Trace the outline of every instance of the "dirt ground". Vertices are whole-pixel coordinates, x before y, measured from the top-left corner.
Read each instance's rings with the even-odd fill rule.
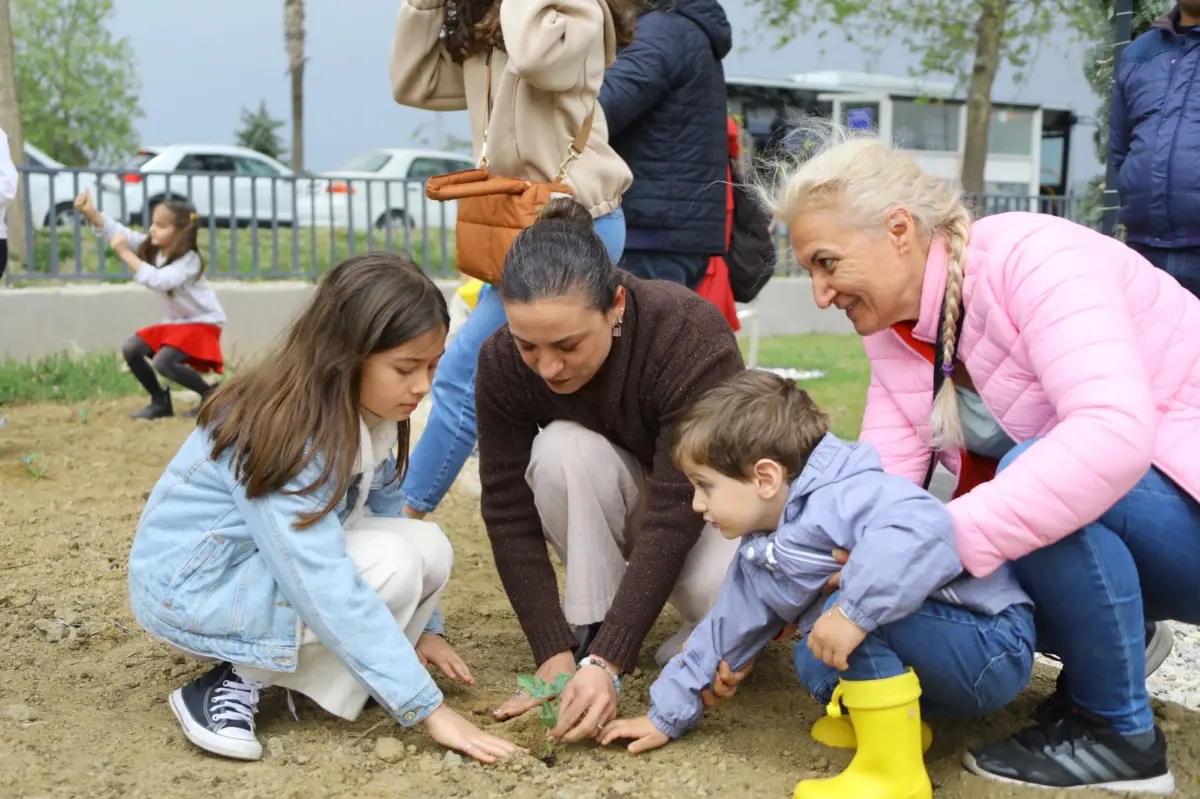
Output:
[[[640,758],[590,744],[561,747],[558,764],[550,769],[530,757],[489,770],[444,755],[418,728],[406,730],[391,724],[369,731],[386,717],[372,704],[353,725],[330,717],[302,698],[298,699],[299,722],[293,719],[280,692],[267,692],[259,713],[259,733],[270,754],[254,765],[225,761],[203,754],[183,738],[164,700],[170,691],[205,670],[141,633],[128,609],[125,575],[128,548],[146,494],[190,428],[184,419],[146,425],[126,419],[140,399],[90,405],[7,408],[8,424],[0,436],[0,797],[395,797],[551,797],[558,799],[718,796],[788,797],[800,778],[835,774],[849,761],[849,754],[822,748],[806,735],[821,711],[798,686],[784,644],[770,647],[734,704],[710,713],[693,735]],[[515,689],[514,675],[531,669],[530,654],[496,577],[475,499],[455,492],[435,516],[455,544],[458,566],[445,603],[451,635],[479,681],[473,689],[444,684],[448,703],[500,734],[534,747],[540,734],[536,716],[494,726],[490,712]],[[963,746],[1001,736],[1022,723],[1029,708],[1051,688],[1047,673],[1039,673],[1028,692],[1005,713],[979,722],[939,724],[928,762],[938,798],[1093,796],[1089,793],[1030,791],[989,783],[969,775],[958,765]],[[1200,716],[1171,705],[1156,708],[1171,743],[1179,796],[1200,796]],[[622,714],[643,713],[654,668],[651,653],[678,621],[669,610],[648,639],[641,670],[627,683],[620,702]],[[386,761],[376,754],[377,738],[394,737],[404,746]],[[20,462],[27,453],[39,453],[30,465]]]

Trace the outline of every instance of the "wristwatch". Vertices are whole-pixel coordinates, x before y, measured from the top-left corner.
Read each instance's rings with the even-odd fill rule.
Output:
[[[621,690],[621,678],[618,672],[612,668],[605,662],[590,655],[581,659],[579,663],[579,667],[590,666],[595,666],[600,668],[610,675],[613,682],[615,691],[619,694]]]

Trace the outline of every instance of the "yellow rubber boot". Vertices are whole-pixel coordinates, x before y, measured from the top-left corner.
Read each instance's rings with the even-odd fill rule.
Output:
[[[828,715],[817,720],[814,724],[810,732],[811,737],[818,742],[833,748],[854,749],[858,746],[854,727],[849,717]],[[933,733],[931,729],[926,723],[921,722],[922,752],[927,752],[932,745]]]
[[[840,717],[843,703],[849,711],[857,744],[855,757],[843,773],[832,778],[801,781],[796,787],[793,799],[932,799],[932,786],[922,758],[922,727],[919,708],[920,684],[915,674],[910,670],[903,675],[887,679],[867,681],[841,681],[828,708],[829,716]]]

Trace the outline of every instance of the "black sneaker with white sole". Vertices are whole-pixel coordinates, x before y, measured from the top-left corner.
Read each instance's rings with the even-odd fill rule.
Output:
[[[262,747],[256,736],[254,719],[262,683],[244,679],[238,675],[230,663],[221,663],[206,674],[172,693],[169,698],[169,705],[179,722],[186,737],[194,744],[212,753],[240,760],[259,760],[262,756]]]
[[[1153,738],[1144,748],[1113,730],[1106,721],[1084,711],[1076,709],[1051,722],[1025,729],[1005,740],[971,749],[964,756],[964,764],[968,770],[982,777],[1001,782],[1056,789],[1091,787],[1116,791],[1162,795],[1172,794],[1176,786],[1168,764],[1166,740],[1157,726],[1152,731]]]

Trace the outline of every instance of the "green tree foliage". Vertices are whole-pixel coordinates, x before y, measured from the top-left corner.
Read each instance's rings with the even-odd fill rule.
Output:
[[[799,32],[816,28],[822,37],[832,35],[872,53],[898,43],[918,57],[917,75],[948,75],[967,91],[967,142],[962,165],[962,181],[967,191],[982,192],[993,86],[1001,66],[1011,66],[1019,81],[1040,44],[1060,45],[1067,38],[1092,29],[1098,14],[1093,0],[911,0],[885,4],[874,0],[750,0],[759,9],[766,25],[779,33],[779,44],[785,44]]]
[[[113,165],[138,148],[136,121],[143,116],[138,99],[140,89],[131,42],[114,36],[107,26],[114,9],[113,0],[12,0],[12,22],[20,108],[25,138],[54,158],[74,167],[90,164]]]
[[[268,110],[266,101],[262,100],[256,112],[243,107],[241,115],[241,129],[236,132],[236,141],[240,145],[254,150],[279,161],[287,152],[279,131],[285,125],[284,121],[273,118]]]

